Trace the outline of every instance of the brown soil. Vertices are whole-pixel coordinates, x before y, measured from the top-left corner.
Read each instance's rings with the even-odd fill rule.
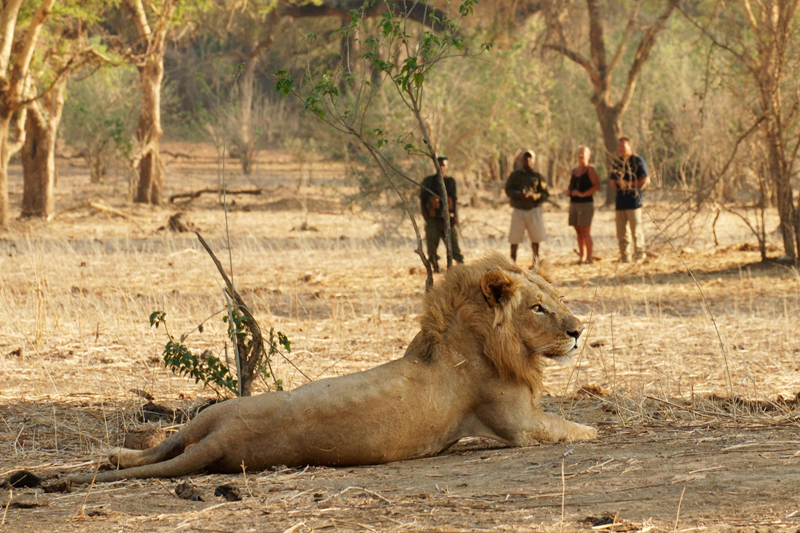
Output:
[[[704,293],[652,224],[647,226],[654,255],[641,266],[614,263],[613,212],[599,211],[593,230],[599,263],[578,266],[565,213],[552,208],[545,216],[550,238],[543,249],[567,303],[588,325],[586,348],[574,366],[547,368],[545,408],[601,429],[597,442],[504,449],[481,439],[466,439],[438,457],[379,466],[287,469],[190,478],[200,502],[175,496],[179,480],[130,481],[49,493],[39,489],[2,489],[0,529],[10,531],[460,531],[800,531],[800,430],[798,426],[800,273],[778,263],[763,264],[747,230],[733,215],[719,217],[715,247],[708,215],[695,219],[694,227],[673,239]],[[148,326],[149,313],[164,309],[172,334],[188,332],[223,306],[215,268],[191,234],[162,229],[176,212],[203,234],[227,265],[224,213],[214,194],[163,208],[130,205],[123,199],[128,185],[119,179],[91,186],[84,168],[59,162],[58,214],[53,221],[17,221],[0,239],[0,475],[25,467],[44,479],[46,487],[73,471],[91,472],[97,459],[147,423],[171,433],[213,393],[165,371],[159,360],[165,334]],[[229,215],[234,281],[264,329],[275,327],[292,339],[291,363],[276,359],[276,373],[289,389],[314,379],[365,369],[399,356],[416,331],[424,280],[410,224],[393,225],[378,209],[348,208],[344,197],[352,193],[337,167],[317,163],[301,168],[283,154],[265,154],[254,176],[229,175],[231,187],[263,186],[271,195],[232,198]],[[511,213],[505,205],[492,206],[498,191],[476,192],[461,212],[464,246],[470,259],[487,250],[507,251],[504,234]],[[192,145],[173,147],[172,152],[190,155],[167,160],[168,195],[217,185],[212,151],[192,159]],[[221,353],[224,324],[215,316],[187,340],[193,350]],[[235,485],[243,499],[229,502],[213,493],[221,484]],[[675,204],[650,202],[650,210],[658,221],[674,214]],[[19,204],[19,168],[12,172],[12,203]]]

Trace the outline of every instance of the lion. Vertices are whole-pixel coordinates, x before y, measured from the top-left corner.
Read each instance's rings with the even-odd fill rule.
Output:
[[[277,465],[348,466],[385,463],[429,456],[442,452],[462,438],[471,436],[488,438],[509,446],[530,446],[542,441],[580,441],[596,438],[597,430],[544,412],[539,402],[543,388],[542,375],[546,359],[568,362],[578,349],[584,327],[564,304],[541,270],[534,272],[521,269],[497,253],[469,265],[455,266],[425,296],[419,331],[401,358],[366,371],[312,382],[286,392],[274,392],[228,400],[205,409],[178,432],[149,450],[112,449],[107,459],[119,469],[96,473],[96,481],[103,482],[134,478],[175,477],[201,472],[226,473],[261,470]],[[91,483],[93,475],[70,477],[74,483]]]

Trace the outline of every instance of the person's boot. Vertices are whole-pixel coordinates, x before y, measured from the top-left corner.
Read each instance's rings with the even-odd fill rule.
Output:
[[[432,263],[432,267],[433,273],[440,273],[440,270],[439,265],[437,260],[435,260],[430,263]]]

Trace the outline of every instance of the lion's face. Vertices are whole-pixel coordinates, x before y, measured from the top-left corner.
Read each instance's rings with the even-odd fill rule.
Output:
[[[563,303],[561,297],[546,280],[534,273],[526,273],[518,289],[520,295],[514,316],[515,325],[521,341],[530,353],[553,359],[561,363],[568,363],[577,352],[584,327]]]
[[[484,295],[495,312],[495,328],[507,328],[510,335],[512,330],[521,343],[523,352],[531,356],[542,356],[563,363],[569,362],[579,347],[579,340],[584,328],[580,321],[575,317],[563,303],[558,293],[542,276],[532,272],[514,272],[498,269],[485,274],[481,284]]]

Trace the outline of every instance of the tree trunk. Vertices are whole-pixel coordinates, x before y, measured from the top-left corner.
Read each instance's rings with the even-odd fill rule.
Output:
[[[596,97],[593,101],[603,137],[606,174],[609,175],[614,161],[617,156],[618,141],[622,134],[621,114],[616,107],[609,106],[606,102]],[[615,204],[615,196],[616,190],[609,185],[606,180],[606,205],[611,206]]]
[[[0,117],[0,226],[5,227],[7,226],[9,219],[8,171],[9,162],[12,154],[10,143],[10,131],[11,115],[3,113]]]
[[[102,177],[106,174],[106,167],[103,154],[105,147],[105,145],[97,150],[93,155],[91,147],[86,149],[86,154],[84,157],[90,170],[90,184],[98,184],[102,181]]]
[[[141,107],[137,131],[137,137],[142,155],[139,164],[139,180],[137,194],[135,202],[161,205],[164,179],[159,147],[159,139],[163,134],[160,117],[160,93],[163,76],[163,54],[154,53],[143,66],[139,67],[140,77]]]
[[[56,173],[55,162],[55,146],[64,103],[64,94],[66,86],[66,76],[50,89],[41,106],[41,100],[29,105],[26,123],[26,135],[21,154],[23,170],[23,183],[22,217],[37,217],[50,218],[54,213],[54,189]]]
[[[239,83],[240,122],[239,157],[243,173],[249,176],[252,172],[252,166],[255,153],[255,140],[252,131],[254,94],[255,90],[255,70],[258,60],[257,56],[253,57],[251,56],[244,59],[244,68]]]
[[[774,134],[768,131],[767,136],[769,163],[771,176],[775,183],[778,211],[785,254],[794,260],[797,256],[797,251],[795,247],[796,218],[791,180],[791,174],[786,172],[781,162],[779,139],[775,138]]]
[[[0,226],[7,226],[9,219],[8,176],[8,166],[11,155],[21,148],[26,112],[22,107],[23,94],[29,81],[29,70],[41,29],[49,16],[55,0],[43,0],[28,21],[26,29],[16,35],[16,23],[23,0],[10,0],[0,4]],[[16,111],[19,120],[17,130],[21,137],[11,143],[11,123]]]
[[[798,197],[798,203],[795,207],[794,230],[796,249],[797,254],[795,256],[795,266],[800,266],[800,194]]]

